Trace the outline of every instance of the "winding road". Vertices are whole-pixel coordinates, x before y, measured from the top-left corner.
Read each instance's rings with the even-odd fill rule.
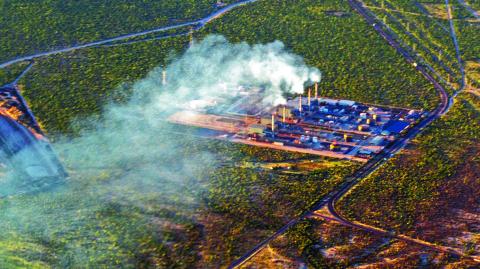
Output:
[[[476,19],[480,19],[480,16],[477,11],[472,8],[468,3],[463,0],[457,0],[460,4],[466,8]]]
[[[403,235],[399,235],[382,229],[357,222],[349,220],[340,214],[335,208],[335,204],[359,182],[365,177],[372,173],[378,167],[388,159],[384,158],[370,168],[366,166],[365,171],[357,175],[351,183],[349,187],[344,188],[338,192],[328,201],[327,208],[332,217],[326,217],[315,213],[317,216],[336,221],[344,225],[383,235],[392,237],[405,242],[415,244],[441,252],[448,253],[461,257],[467,258],[480,263],[480,256],[474,256],[466,254],[461,250],[450,247],[437,245],[421,240]],[[409,141],[418,135],[424,128],[447,112],[453,103],[453,99],[449,98],[442,86],[438,84],[422,66],[416,67],[428,80],[432,82],[439,93],[441,97],[441,102],[434,112],[427,118],[413,128],[409,130],[405,137],[395,143],[384,152],[391,156],[401,150],[406,144]],[[374,22],[375,18],[371,17],[362,5],[355,0],[349,0],[351,6],[365,18],[370,23]],[[402,49],[395,45],[395,39],[388,42],[394,47],[410,62],[412,59],[406,54],[402,53]],[[388,37],[388,33],[381,33],[383,37]],[[381,28],[375,30],[382,32]],[[452,28],[452,36],[454,36],[454,32]],[[448,10],[448,0],[446,0],[447,6]],[[461,61],[460,55],[459,60]]]
[[[450,67],[449,67],[433,53],[431,49],[426,47],[417,37],[417,36],[403,26],[399,19],[387,12],[387,16],[392,20],[396,22],[398,26],[402,28],[403,32],[411,38],[416,41],[416,42],[422,49],[424,51],[431,57],[437,57],[435,62],[442,67],[445,71],[449,73],[453,76],[455,75]],[[416,56],[419,61],[417,62],[422,62],[429,71],[433,74],[443,83],[450,86],[453,90],[453,87],[450,82],[445,80],[439,72],[433,68],[423,56],[416,52]],[[405,47],[410,47],[406,43],[401,41],[399,37],[392,28],[378,20],[378,23],[382,24],[390,33],[393,37],[395,39],[399,42]],[[364,9],[368,16],[375,17],[374,13],[367,9]],[[370,7],[359,1],[357,2],[364,7]],[[447,33],[449,33],[449,30],[443,27],[441,28]],[[439,23],[435,22],[436,26]],[[412,52],[415,50],[411,50]]]
[[[22,56],[5,62],[0,64],[0,68],[4,68],[19,62],[32,60],[36,58],[52,55],[68,52],[76,50],[108,44],[114,42],[119,41],[155,33],[176,29],[184,27],[194,26],[195,30],[198,30],[202,28],[207,24],[234,9],[241,6],[259,1],[257,0],[243,0],[224,7],[212,13],[201,19],[189,22],[168,26],[161,27],[149,30],[133,33],[122,35],[117,37],[109,38],[101,40],[83,44],[50,51],[33,54],[32,55]]]
[[[406,134],[388,146],[379,154],[372,159],[336,190],[324,197],[313,206],[310,210],[291,220],[285,225],[272,235],[261,242],[248,252],[232,263],[228,268],[239,268],[247,262],[271,242],[301,220],[317,216],[336,221],[344,225],[364,230],[371,232],[378,233],[409,243],[413,243],[437,251],[465,257],[480,263],[480,257],[470,256],[456,249],[437,245],[402,235],[396,235],[391,232],[359,223],[350,221],[341,215],[335,208],[335,203],[362,180],[376,170],[407,145],[407,143],[423,131],[426,127],[446,113],[453,103],[449,97],[443,86],[439,84],[427,70],[425,66],[417,65],[416,68],[423,76],[433,84],[440,97],[440,102],[436,109],[432,112],[418,124],[408,130]],[[407,62],[413,65],[415,62],[414,58],[404,49],[393,36],[385,31],[380,22],[365,9],[360,2],[353,0],[348,0],[351,7],[364,17],[367,22],[374,27],[375,31],[379,34],[394,48],[405,58]],[[328,217],[320,215],[315,212],[325,207],[333,217]]]
[[[16,86],[18,82],[32,67],[34,63],[34,59],[91,47],[95,47],[150,34],[191,26],[196,30],[200,29],[210,22],[220,17],[226,13],[238,7],[258,1],[259,0],[242,0],[219,9],[203,18],[194,21],[132,33],[83,44],[50,51],[19,57],[0,63],[0,68],[4,68],[17,63],[27,61],[31,63],[18,75],[14,81],[4,86],[4,88],[10,88],[14,89],[19,100],[32,120],[32,126],[41,138],[36,137],[31,131],[13,119],[6,115],[0,114],[0,138],[1,146],[0,151],[3,151],[8,158],[10,163],[15,163],[15,167],[22,173],[33,178],[38,178],[38,175],[54,176],[65,179],[68,175],[50,145],[39,126],[32,112]],[[163,36],[162,38],[180,35],[178,34]]]
[[[427,126],[446,112],[452,103],[444,88],[426,71],[424,66],[419,65],[415,68],[424,75],[434,85],[440,96],[441,103],[430,115],[408,131],[406,135],[387,147],[383,152],[379,154],[360,169],[338,189],[325,196],[307,211],[299,216],[291,220],[274,234],[264,240],[248,252],[231,264],[229,268],[237,268],[244,264],[273,240],[304,218],[315,216],[319,216],[315,211],[326,206],[335,220],[345,225],[373,232],[382,232],[401,240],[412,243],[422,244],[410,238],[393,235],[387,231],[352,222],[340,215],[335,208],[335,203],[364,178],[373,172],[395,154],[405,147],[408,142],[415,137]],[[74,46],[15,58],[0,64],[0,69],[24,61],[33,61],[33,59],[72,51],[80,49],[104,45],[137,37],[184,27],[192,26],[197,30],[226,13],[240,6],[259,1],[257,0],[245,0],[224,7],[199,20],[128,34]],[[356,0],[349,0],[350,5],[366,19],[369,24],[373,25],[376,31],[411,64],[415,63],[414,59],[407,51],[403,49],[397,41],[381,27],[381,23],[369,14],[367,10]],[[0,133],[0,139],[11,135],[20,139],[25,139],[25,143],[30,144],[32,138],[15,122],[0,115],[0,130],[5,131]],[[463,254],[449,248],[435,246],[428,244],[423,244],[424,246],[439,251],[452,253],[463,256]],[[458,55],[459,55],[458,44],[454,37]],[[30,64],[22,74],[26,73],[31,66]],[[453,22],[451,28],[454,36]]]
[[[455,29],[451,7],[450,3],[449,5],[449,0],[445,0],[445,2],[450,28],[450,35],[454,44],[455,49],[458,63],[462,78],[460,89],[454,94],[455,96],[464,89],[466,82],[466,78],[463,61],[462,60],[461,53]]]
[[[449,247],[436,245],[432,243],[413,238],[403,235],[393,234],[392,232],[357,222],[351,221],[342,216],[335,208],[335,204],[350,190],[359,182],[378,168],[388,158],[384,158],[370,167],[366,166],[364,171],[357,175],[352,181],[349,186],[336,193],[328,202],[327,207],[328,212],[334,217],[328,217],[344,225],[395,238],[402,241],[415,244],[441,252],[447,253],[471,259],[480,263],[480,257],[467,255],[461,250]],[[441,97],[441,102],[434,112],[420,123],[413,128],[409,130],[405,137],[396,142],[384,152],[391,155],[393,155],[402,149],[409,141],[415,137],[427,126],[447,112],[452,103],[443,87],[436,82],[427,71],[422,66],[418,66],[417,70],[421,72],[428,80],[434,84]],[[355,0],[349,0],[352,6],[370,23],[374,23],[375,18],[371,17],[367,11]],[[393,39],[388,42],[394,47],[410,62],[413,60],[408,54],[404,54]],[[388,34],[384,32],[381,35],[388,38]],[[382,32],[382,28],[376,28],[377,32]]]

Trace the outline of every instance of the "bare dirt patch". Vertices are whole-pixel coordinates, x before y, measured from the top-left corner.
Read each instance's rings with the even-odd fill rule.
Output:
[[[480,59],[476,60],[466,61],[465,70],[469,80],[471,80],[478,85],[480,85]]]
[[[423,3],[422,5],[427,9],[432,16],[442,19],[443,19],[447,20],[448,18],[447,10],[446,9],[445,4],[427,3]]]

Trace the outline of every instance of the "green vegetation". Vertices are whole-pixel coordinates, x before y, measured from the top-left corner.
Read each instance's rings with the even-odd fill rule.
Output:
[[[298,255],[302,257],[308,264],[314,268],[345,268],[349,265],[341,260],[333,261],[329,260],[322,254],[321,250],[335,245],[334,241],[329,241],[333,238],[321,238],[316,231],[322,225],[326,222],[312,219],[307,219],[300,222],[287,231],[286,236],[290,245],[294,248]],[[338,244],[346,238],[340,238],[341,234],[347,231],[343,226],[343,232],[337,234],[335,240]]]
[[[2,86],[6,84],[11,83],[16,79],[29,64],[28,62],[22,62],[17,64],[10,66],[7,68],[0,69],[0,86]]]
[[[278,264],[282,263],[282,268],[299,268],[303,264],[310,268],[351,268],[355,267],[372,268],[474,268],[476,263],[470,260],[438,253],[414,244],[410,244],[391,238],[387,238],[377,234],[348,227],[333,221],[329,221],[317,218],[309,218],[301,221],[290,229],[282,236],[276,239],[265,249],[248,262],[245,268],[278,268]]]
[[[347,176],[353,173],[356,165],[345,165],[338,167],[328,168],[315,171],[307,175],[290,175],[274,174],[270,171],[260,172],[247,169],[231,168],[226,168],[214,172],[210,178],[213,189],[208,192],[207,203],[215,215],[219,215],[221,219],[220,223],[215,223],[216,227],[212,228],[214,236],[219,243],[215,244],[213,253],[205,258],[213,263],[206,267],[214,267],[219,260],[233,261],[233,258],[241,256],[253,246],[259,242],[259,236],[266,237],[286,223],[290,218],[299,214],[336,187]]]
[[[370,10],[392,30],[399,40],[407,46],[409,50],[419,54],[425,62],[434,68],[440,75],[445,80],[457,87],[461,79],[461,72],[456,57],[456,53],[453,41],[450,35],[450,31],[446,9],[445,2],[440,0],[434,1],[422,1],[416,2],[409,0],[394,1],[388,0],[365,0]]]
[[[13,236],[12,236],[10,240],[0,240],[0,267],[5,269],[22,268],[30,268],[34,269],[49,268],[48,264],[40,259],[23,258],[18,256],[16,253],[24,253],[25,256],[34,257],[46,256],[45,253],[45,249],[38,245],[27,242],[21,241]]]
[[[449,1],[450,6],[451,4],[453,18],[456,19],[464,19],[466,20],[473,19],[475,18],[473,14],[463,5],[458,1]]]
[[[13,267],[17,260],[33,264],[42,264],[57,268],[75,267],[170,268],[215,268],[225,266],[305,209],[340,183],[357,168],[358,164],[346,162],[316,170],[306,175],[290,175],[269,170],[247,169],[235,165],[245,161],[283,161],[306,157],[301,155],[209,140],[184,139],[181,156],[196,156],[199,152],[222,153],[218,158],[197,160],[205,164],[190,177],[175,180],[161,176],[154,180],[138,178],[119,179],[129,174],[128,168],[121,167],[95,170],[72,171],[72,178],[66,188],[55,192],[13,197],[0,203],[0,228],[7,232],[0,234],[0,245],[8,245],[8,252],[0,254],[5,256],[6,267]],[[179,159],[158,158],[158,162],[174,167]],[[329,159],[318,161],[329,163]]]
[[[457,33],[459,41],[459,45],[462,53],[462,55],[465,61],[469,60],[478,59],[480,58],[480,42],[478,38],[480,30],[480,22],[471,22],[464,20],[456,20],[455,23]]]
[[[480,2],[473,0],[467,0],[466,2],[473,8],[478,12],[480,9]]]
[[[2,13],[0,20],[0,62],[23,55],[27,55],[56,48],[80,44],[129,33],[141,31],[198,19],[215,10],[217,0],[182,0],[142,1],[138,0],[130,1],[125,0],[107,1],[96,1],[92,0],[67,2],[56,0],[35,1],[31,0],[6,0],[0,2]],[[234,0],[222,1],[228,3],[237,2]]]
[[[467,83],[470,85],[472,85],[475,87],[480,88],[480,59],[476,61],[467,61],[465,65],[466,72],[468,79]]]
[[[75,265],[136,268],[163,267],[191,268],[196,267],[213,268],[226,265],[294,216],[306,209],[340,183],[357,168],[357,164],[342,162],[335,166],[328,165],[311,172],[292,174],[241,166],[245,162],[273,162],[299,159],[307,156],[215,141],[185,144],[185,155],[207,150],[223,156],[211,171],[204,171],[181,183],[184,190],[179,192],[155,191],[164,181],[156,182],[150,193],[137,186],[115,184],[115,178],[125,170],[75,171],[71,186],[64,192],[12,198],[0,204],[2,230],[10,232],[0,235],[2,267],[33,266],[71,267]],[[289,49],[305,57],[306,61],[324,72],[320,87],[322,95],[380,104],[432,109],[438,101],[434,88],[348,6],[347,1],[273,0],[258,2],[234,11],[213,22],[195,36],[200,39],[210,33],[224,34],[233,42],[245,41],[249,43],[283,41]],[[39,59],[33,69],[22,81],[23,93],[37,117],[51,136],[78,133],[80,127],[70,124],[80,117],[101,117],[103,106],[109,102],[121,102],[128,98],[131,84],[144,76],[153,68],[167,64],[174,55],[183,51],[188,43],[188,36],[124,45],[86,49]],[[418,219],[432,211],[432,203],[438,199],[439,186],[462,165],[455,159],[466,146],[466,134],[479,136],[476,128],[467,126],[467,119],[478,116],[469,109],[472,99],[459,103],[449,117],[439,122],[417,142],[422,153],[411,158],[404,155],[368,179],[341,203],[342,210],[351,217],[399,229],[408,229]],[[25,37],[1,39],[0,59],[7,59],[17,55],[75,43],[81,43],[127,32],[146,29],[196,18],[212,9],[212,1],[183,1],[184,6],[172,10],[162,8],[176,2],[162,1],[146,4],[117,3],[113,1],[93,10],[79,9],[78,5],[92,7],[91,3],[70,3],[52,6],[66,9],[65,13],[53,11],[51,6],[39,4],[43,11],[35,14],[55,14],[45,28],[32,28],[47,18],[34,17],[30,23],[16,21],[17,28],[2,28],[2,36],[12,36],[11,30]],[[441,73],[457,76],[451,44],[437,41],[447,33],[432,31],[438,24],[420,19],[418,37],[426,41],[425,58],[433,58],[432,51],[445,51],[442,61],[452,70]],[[310,263],[319,266],[326,264],[314,246],[318,237],[311,235],[313,225],[307,221],[294,228],[288,236]],[[26,4],[25,14],[31,13],[35,3],[12,2],[0,4],[11,10],[17,4]],[[73,9],[81,11],[73,23],[66,13]],[[107,15],[113,19],[104,24],[99,24]],[[380,213],[394,212],[389,218]],[[322,247],[334,246],[328,240]],[[164,14],[175,14],[176,21]],[[36,214],[43,217],[36,219],[28,219]],[[71,27],[83,26],[79,32]]]
[[[443,78],[455,84],[459,82],[461,77],[460,69],[456,57],[456,53],[452,39],[450,36],[450,29],[445,1],[441,0],[432,1],[426,0],[417,2],[408,0],[397,1],[385,0],[365,0],[369,8],[393,30],[403,42],[408,45],[421,55],[426,62],[435,68],[435,70],[441,74]],[[478,40],[478,33],[480,30],[480,23],[474,19],[473,15],[462,5],[456,1],[450,1],[454,24],[463,60],[468,61],[477,59],[480,54],[480,43]],[[474,81],[475,85],[480,85],[480,81]],[[471,78],[471,74],[466,74]]]
[[[328,96],[345,98],[372,103],[430,109],[434,107],[437,101],[437,97],[433,87],[392,48],[358,15],[351,10],[347,3],[330,0],[320,5],[314,0],[302,0],[293,5],[289,1],[278,0],[270,2],[261,1],[235,10],[210,24],[196,36],[200,38],[212,32],[226,35],[232,42],[245,41],[252,43],[280,40],[285,42],[286,46],[304,57],[309,64],[316,66],[323,72],[323,78],[320,88],[320,94]],[[76,133],[69,124],[74,118],[99,113],[106,102],[118,99],[118,95],[125,96],[130,83],[146,75],[153,67],[166,64],[172,52],[181,53],[188,42],[188,37],[178,37],[165,40],[144,42],[121,46],[93,48],[41,59],[23,81],[25,85],[24,94],[36,115],[50,135],[57,133]]]
[[[245,41],[251,43],[281,40],[296,53],[303,56],[309,64],[316,66],[324,73],[320,86],[322,95],[352,99],[367,102],[421,108],[433,108],[436,100],[435,92],[425,79],[406,63],[404,59],[392,48],[365,22],[363,18],[351,10],[347,2],[328,0],[319,5],[317,1],[307,0],[297,1],[294,6],[288,1],[277,0],[268,2],[264,1],[259,2],[225,15],[219,23],[212,23],[202,34],[213,32],[223,34],[234,42]]]
[[[383,250],[385,246],[392,243],[376,235],[341,225],[337,223],[316,219],[306,219],[291,228],[286,234],[289,244],[290,250],[286,253],[294,254],[300,257],[307,263],[308,267],[317,268],[348,268],[356,264],[369,262],[368,261],[377,259],[377,251]],[[328,257],[329,248],[332,256]],[[354,239],[354,244],[351,243]]]
[[[455,30],[458,38],[460,50],[462,54],[462,58],[464,62],[468,84],[474,86],[472,87],[480,88],[480,77],[479,79],[480,72],[476,68],[476,67],[480,61],[480,42],[479,38],[480,26],[480,22],[474,19],[473,15],[461,5],[457,2],[453,2],[454,10],[453,14],[455,19],[454,22]]]
[[[109,102],[120,102],[128,98],[129,85],[145,76],[154,67],[165,64],[167,58],[176,51],[180,51],[188,42],[188,37],[179,37],[166,40],[152,41],[123,46],[92,48],[61,55],[57,55],[39,60],[23,80],[26,89],[22,92],[32,109],[44,128],[49,131],[51,136],[57,133],[68,134],[79,131],[70,123],[75,119],[99,115],[104,105]]]
[[[476,96],[463,95],[455,104],[446,116],[437,121],[415,140],[414,147],[391,161],[361,183],[354,189],[338,204],[343,214],[351,218],[373,225],[404,232],[421,233],[421,226],[435,223],[451,213],[452,209],[463,209],[468,210],[475,207],[478,202],[477,198],[480,193],[478,178],[480,162],[479,156],[480,134],[480,100]]]

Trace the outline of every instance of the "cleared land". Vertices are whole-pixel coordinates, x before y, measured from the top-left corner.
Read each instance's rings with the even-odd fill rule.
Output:
[[[467,61],[466,64],[466,71],[468,75],[470,80],[473,80],[468,83],[474,86],[472,87],[479,88],[480,88],[480,61]]]
[[[115,179],[131,172],[135,166],[82,169],[81,173],[72,168],[75,175],[71,189],[56,196],[42,195],[18,198],[1,203],[3,233],[1,239],[4,249],[1,259],[7,267],[19,264],[27,265],[66,267],[78,264],[85,266],[148,266],[189,268],[225,266],[291,217],[297,214],[334,187],[358,167],[345,161],[333,166],[330,160],[317,160],[324,164],[312,171],[300,170],[298,174],[280,170],[275,173],[262,167],[244,168],[246,163],[297,160],[307,156],[229,144],[196,141],[184,144],[185,154],[195,153],[194,144],[224,156],[211,173],[201,174],[182,183],[185,192],[176,192],[167,177],[148,185],[123,184],[116,184]],[[267,42],[277,39],[282,40],[294,51],[305,56],[308,62],[325,72],[320,94],[375,103],[421,108],[433,108],[437,99],[432,87],[390,47],[356,14],[343,2],[327,1],[319,5],[317,1],[300,0],[293,6],[290,1],[262,1],[228,15],[211,25],[196,37],[201,37],[211,32],[226,34],[232,41]],[[129,83],[142,77],[153,67],[166,64],[171,51],[181,52],[188,42],[187,38],[180,37],[169,40],[145,42],[124,46],[90,49],[43,59],[22,82],[25,86],[24,94],[49,133],[75,134],[81,127],[69,125],[75,118],[96,115],[100,117],[103,105],[110,101],[122,102],[129,96]],[[157,162],[171,164],[172,160],[161,159]],[[133,180],[143,177],[134,174]]]
[[[302,266],[317,268],[357,268],[366,269],[373,268],[377,269],[396,268],[416,268],[420,267],[433,268],[468,268],[476,264],[465,260],[438,253],[399,241],[343,226],[333,221],[327,221],[320,218],[312,218],[303,221],[291,229],[284,235],[277,239],[241,268],[298,268]]]
[[[365,162],[384,149],[389,143],[393,143],[400,133],[405,132],[419,121],[423,114],[418,111],[403,109],[379,107],[371,105],[367,105],[348,100],[339,100],[315,97],[311,98],[309,89],[308,97],[302,99],[302,96],[288,100],[286,105],[281,105],[263,112],[263,104],[247,101],[256,98],[257,93],[240,98],[234,102],[242,104],[241,108],[218,112],[214,115],[204,111],[186,110],[180,111],[170,116],[168,120],[173,123],[219,131],[221,133],[211,137],[244,144],[323,156]],[[245,111],[262,111],[254,115]]]
[[[445,3],[443,2],[438,4],[436,3],[423,3],[423,6],[427,9],[429,13],[438,18],[443,20],[447,20],[448,18],[447,9],[446,11]]]

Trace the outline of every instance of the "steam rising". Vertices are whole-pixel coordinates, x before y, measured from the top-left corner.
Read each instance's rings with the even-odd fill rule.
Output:
[[[26,234],[34,234],[54,240],[58,234],[55,230],[85,229],[79,224],[65,224],[65,220],[75,221],[77,212],[96,209],[113,202],[146,208],[145,201],[155,196],[161,203],[158,207],[180,206],[193,211],[198,205],[199,175],[206,173],[220,162],[224,157],[198,146],[198,138],[188,135],[184,128],[167,123],[166,119],[171,113],[195,105],[201,106],[205,103],[227,105],[244,90],[251,87],[264,89],[262,102],[265,107],[284,103],[286,94],[303,93],[304,86],[320,80],[320,71],[306,65],[301,57],[288,52],[280,41],[252,46],[245,43],[231,44],[222,36],[209,36],[189,49],[166,68],[168,84],[162,85],[162,67],[156,68],[144,79],[133,85],[133,95],[127,103],[120,105],[110,105],[105,108],[102,122],[91,122],[91,127],[75,139],[63,138],[54,145],[71,174],[72,178],[65,189],[42,195],[31,204],[16,204],[14,200],[5,208],[0,226],[3,230],[14,227]],[[76,249],[70,255],[75,256],[76,263],[82,264],[81,255],[89,256],[88,246],[71,245],[64,248]],[[46,211],[45,203],[65,202],[70,196],[78,201],[67,206]],[[21,223],[31,223],[26,226]]]
[[[172,112],[188,108],[195,104],[200,107],[203,103],[222,105],[228,105],[246,86],[264,88],[262,104],[266,106],[278,105],[285,102],[285,94],[303,93],[305,85],[320,80],[320,73],[317,69],[306,66],[302,58],[286,51],[284,45],[278,41],[272,43],[249,46],[247,43],[231,44],[223,37],[214,35],[208,37],[196,45],[190,48],[179,58],[173,61],[167,68],[167,85],[162,84],[162,68],[155,69],[144,79],[133,85],[133,98],[125,105],[108,107],[105,112],[105,121],[95,128],[95,132],[87,131],[78,139],[65,141],[57,147],[68,154],[66,158],[71,166],[75,167],[82,163],[87,166],[121,164],[130,168],[137,173],[143,169],[144,162],[150,163],[159,157],[174,156],[182,146],[179,142],[182,138],[175,134],[175,127],[165,123],[166,117]],[[181,173],[186,169],[175,169],[175,173]],[[162,170],[156,166],[155,171]],[[156,177],[155,172],[151,178]]]
[[[283,43],[277,41],[272,43],[251,46],[246,43],[230,44],[222,36],[210,36],[197,45],[191,48],[180,58],[172,63],[167,70],[167,74],[172,74],[168,79],[168,90],[171,94],[167,96],[160,94],[156,101],[160,105],[171,105],[171,99],[176,100],[175,105],[181,108],[191,99],[199,99],[224,98],[223,102],[228,102],[229,98],[234,97],[238,94],[238,89],[242,86],[252,86],[265,88],[264,99],[264,105],[277,105],[285,102],[284,93],[302,93],[306,83],[311,83],[320,80],[320,73],[317,69],[306,66],[302,58],[286,51]],[[157,89],[160,82],[159,70],[155,70],[146,80],[136,85],[136,89],[146,88]]]

